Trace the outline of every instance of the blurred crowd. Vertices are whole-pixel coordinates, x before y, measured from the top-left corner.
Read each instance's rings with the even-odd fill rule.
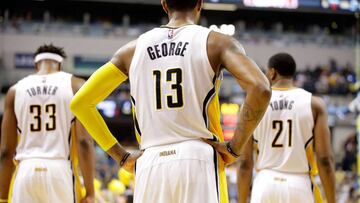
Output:
[[[75,20],[68,17],[60,16],[53,16],[48,10],[42,13],[43,18],[33,18],[34,14],[31,11],[24,14],[10,15],[6,10],[3,16],[0,16],[0,33],[9,34],[33,34],[54,35],[77,36],[112,37],[136,37],[145,32],[161,24],[164,20],[154,23],[131,23],[132,17],[128,15],[124,15],[116,22],[110,19],[90,15],[89,13],[84,13],[81,20]],[[285,45],[292,43],[299,43],[303,44],[310,43],[315,43],[321,46],[354,46],[355,40],[355,27],[348,27],[340,31],[339,26],[335,21],[329,25],[319,25],[315,23],[311,24],[310,22],[306,24],[296,25],[292,27],[281,22],[262,22],[261,20],[255,21],[241,20],[233,23],[237,30],[234,36],[242,42],[253,43],[279,43]],[[201,21],[202,26],[210,27],[207,21],[204,17]]]
[[[356,75],[354,71],[353,72],[354,68],[349,65],[342,66],[337,64],[336,60],[331,60],[328,65],[318,66],[312,69],[308,66],[305,71],[301,71],[297,73],[295,81],[296,81],[296,86],[301,87],[310,92],[318,94],[337,95],[341,95],[354,94],[357,92],[356,81]]]

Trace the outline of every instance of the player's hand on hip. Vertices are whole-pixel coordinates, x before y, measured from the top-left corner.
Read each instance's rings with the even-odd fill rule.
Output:
[[[95,203],[95,198],[92,196],[86,196],[79,202],[82,203]]]
[[[237,160],[237,157],[230,153],[228,149],[227,142],[212,141],[212,140],[203,139],[203,141],[213,146],[215,149],[220,155],[225,164],[225,165],[229,165],[233,163]]]
[[[128,157],[124,161],[123,163],[120,163],[120,166],[129,172],[133,173],[135,168],[135,166],[137,159],[141,157],[143,153],[143,151],[134,151],[136,152],[129,153]]]

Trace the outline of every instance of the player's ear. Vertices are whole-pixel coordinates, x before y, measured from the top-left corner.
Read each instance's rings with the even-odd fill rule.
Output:
[[[201,11],[204,1],[205,0],[198,0],[197,7],[196,6],[197,11]]]
[[[169,15],[169,10],[166,0],[161,0],[161,4],[163,8],[163,9],[167,15],[168,13]]]
[[[38,71],[39,70],[38,63],[35,63],[34,66],[35,66],[35,70]]]
[[[268,71],[267,75],[269,80],[271,81],[275,80],[275,79],[277,75],[277,74],[274,68],[269,67],[268,70]]]
[[[61,71],[62,65],[61,63],[58,63],[58,69],[57,67],[58,71]]]

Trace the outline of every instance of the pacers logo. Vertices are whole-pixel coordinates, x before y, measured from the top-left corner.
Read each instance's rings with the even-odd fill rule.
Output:
[[[169,29],[168,34],[168,38],[171,39],[174,37],[174,30],[173,29]]]

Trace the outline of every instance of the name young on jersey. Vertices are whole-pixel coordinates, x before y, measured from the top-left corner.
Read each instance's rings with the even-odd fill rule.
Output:
[[[273,111],[284,110],[292,110],[294,105],[294,101],[292,99],[291,101],[284,99],[280,99],[282,100],[276,100],[271,102],[270,105],[270,106]]]
[[[148,47],[147,50],[149,56],[151,60],[154,60],[162,57],[173,56],[180,56],[184,57],[186,49],[189,44],[189,42],[173,42],[169,43],[165,43],[159,44],[152,46]]]
[[[58,89],[58,87],[57,86],[49,85],[44,85],[42,86],[36,86],[28,88],[26,91],[30,97],[41,95],[55,95]]]

